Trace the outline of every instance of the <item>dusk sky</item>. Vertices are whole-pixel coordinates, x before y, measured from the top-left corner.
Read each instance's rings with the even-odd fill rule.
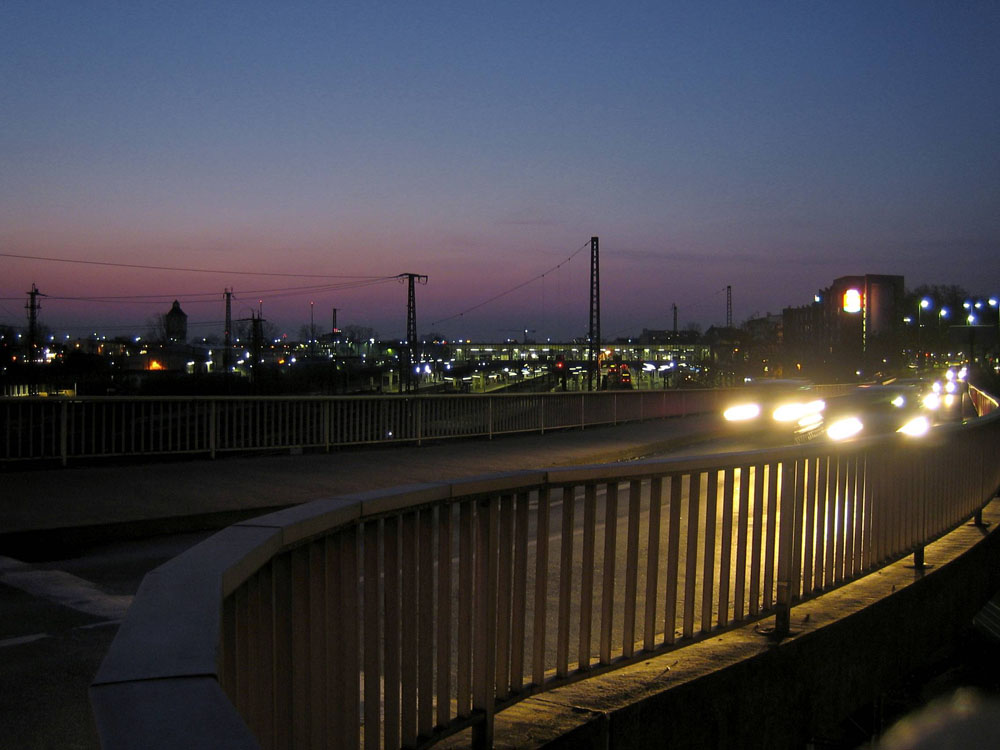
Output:
[[[26,294],[34,282],[44,295],[40,320],[56,332],[140,332],[178,298],[196,336],[221,335],[224,288],[235,289],[234,317],[247,317],[262,298],[264,318],[293,336],[309,321],[311,301],[321,331],[336,306],[339,324],[372,327],[384,338],[405,334],[406,286],[384,278],[411,272],[429,276],[417,290],[418,329],[455,338],[501,339],[529,328],[534,338],[568,339],[588,332],[589,237],[601,238],[602,329],[605,339],[671,326],[671,303],[679,305],[680,326],[725,324],[727,284],[732,286],[734,321],[803,304],[839,275],[900,273],[909,289],[923,283],[956,284],[983,295],[1000,293],[1000,1],[588,2],[108,2],[4,0],[0,13],[0,324],[24,326]]]

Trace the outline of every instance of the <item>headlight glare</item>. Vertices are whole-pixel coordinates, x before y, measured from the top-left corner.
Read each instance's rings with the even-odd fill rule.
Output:
[[[830,424],[827,430],[827,434],[830,439],[836,441],[846,440],[856,435],[861,432],[863,428],[863,424],[859,418],[855,417],[846,417],[838,420]]]
[[[723,414],[724,418],[728,421],[745,421],[753,419],[760,415],[760,404],[752,403],[734,405],[726,409]]]
[[[910,420],[896,431],[911,437],[919,437],[925,435],[930,429],[930,421],[924,416],[919,416]]]

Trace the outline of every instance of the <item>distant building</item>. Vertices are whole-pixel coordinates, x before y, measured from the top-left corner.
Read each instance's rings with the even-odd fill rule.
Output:
[[[187,339],[187,316],[182,310],[177,300],[175,300],[170,311],[164,317],[164,325],[166,337],[168,343],[185,343]]]
[[[802,374],[815,379],[853,379],[860,371],[862,378],[874,377],[896,365],[900,354],[900,337],[904,305],[904,277],[897,275],[860,275],[840,277],[834,280],[830,287],[821,291],[811,305],[783,310],[782,322],[784,375]]]
[[[654,345],[663,344],[694,344],[699,342],[700,338],[698,331],[690,330],[675,331],[671,330],[645,329],[644,327],[638,339],[639,344],[650,344]]]

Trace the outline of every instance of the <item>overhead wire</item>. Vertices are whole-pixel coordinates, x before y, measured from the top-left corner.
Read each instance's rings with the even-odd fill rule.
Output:
[[[233,299],[245,304],[247,302],[306,294],[313,295],[364,288],[397,280],[396,276],[271,272],[161,266],[113,262],[84,260],[0,252],[0,257],[61,263],[158,271],[219,274],[227,275],[316,279],[326,282],[296,286],[243,290]],[[89,295],[85,296],[50,294],[43,295],[48,300],[66,302],[97,303],[104,305],[126,304],[131,305],[161,305],[174,299],[190,306],[214,302],[221,298],[222,292],[217,292],[129,295]],[[67,329],[87,330],[93,326],[66,326]],[[125,329],[133,328],[129,326],[114,327],[101,326],[104,330]],[[19,301],[21,297],[4,297],[0,300]],[[204,325],[197,322],[188,325]],[[8,310],[3,311],[14,317]]]
[[[229,269],[210,269],[157,266],[101,261],[94,261],[26,255],[0,252],[0,257],[55,262],[148,270],[195,273],[206,273],[230,275],[265,276],[270,276],[300,278],[321,278],[336,279],[340,278],[359,279],[393,278],[395,277],[377,277],[373,276],[321,274],[311,273],[306,274],[298,273],[276,272],[244,271]]]
[[[567,258],[546,271],[518,284],[484,301],[466,309],[460,312],[432,322],[430,325],[433,326],[461,317],[468,313],[480,308],[497,300],[534,282],[559,269],[571,260],[584,249],[590,246],[589,241],[569,255]]]

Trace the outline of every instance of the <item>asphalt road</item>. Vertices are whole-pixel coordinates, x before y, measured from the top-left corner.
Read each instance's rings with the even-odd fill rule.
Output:
[[[69,559],[27,563],[0,556],[0,745],[0,749],[25,750],[64,748],[69,750],[99,748],[98,739],[86,692],[145,573],[206,537],[208,533],[178,535],[104,545],[86,550],[83,555]]]

